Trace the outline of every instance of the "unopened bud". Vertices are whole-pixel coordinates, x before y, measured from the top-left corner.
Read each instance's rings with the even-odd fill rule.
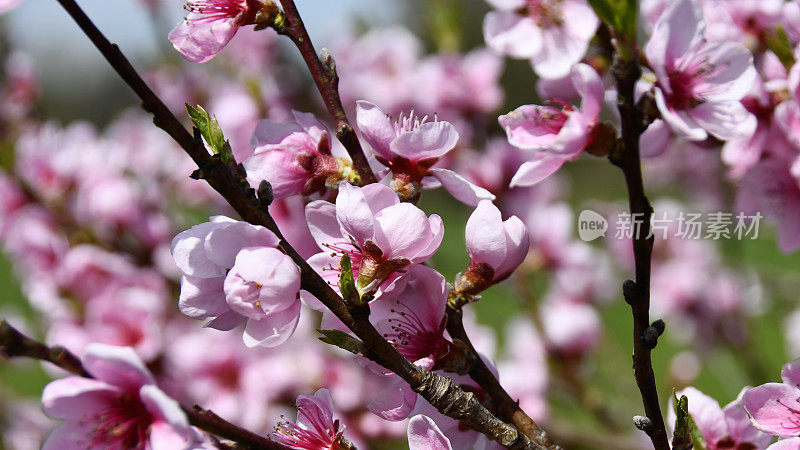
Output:
[[[623,284],[622,288],[623,294],[625,300],[629,305],[633,305],[635,303],[636,291],[636,283],[632,280],[626,280]]]
[[[602,157],[607,155],[618,145],[617,141],[616,130],[608,124],[604,123],[599,123],[593,127],[590,133],[589,140],[585,148],[585,152],[598,157]]]
[[[652,429],[653,425],[651,420],[644,416],[640,416],[638,415],[633,417],[633,423],[638,429],[647,433]]]

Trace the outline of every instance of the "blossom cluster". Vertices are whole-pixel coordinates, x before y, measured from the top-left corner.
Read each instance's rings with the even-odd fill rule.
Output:
[[[206,147],[256,192],[277,228],[244,222],[206,185],[191,159],[141,112],[127,109],[103,127],[79,120],[63,125],[36,117],[42,93],[31,58],[19,52],[7,56],[0,96],[0,244],[38,321],[3,305],[14,323],[79,356],[88,378],[53,371],[40,399],[45,417],[23,402],[4,405],[3,441],[10,448],[216,448],[217,438],[189,423],[189,405],[197,404],[288,449],[330,450],[406,439],[411,450],[490,449],[500,445],[438,410],[369,352],[319,343],[361,342],[326,298],[308,290],[311,277],[320,277],[350,310],[367,311],[369,323],[390,346],[414,365],[448,379],[487,406],[493,393],[470,371],[479,362],[535,422],[559,423],[558,402],[583,405],[604,428],[619,429],[604,404],[618,386],[591,384],[620,360],[609,356],[617,342],[613,327],[622,299],[616,281],[636,271],[630,234],[592,244],[576,237],[573,191],[588,192],[588,207],[619,218],[624,207],[599,194],[608,184],[580,173],[601,170],[601,156],[620,166],[623,120],[617,111],[616,58],[626,38],[602,22],[587,0],[485,0],[481,47],[425,54],[422,40],[401,26],[338,34],[321,62],[343,108],[331,122],[278,42],[280,34],[297,33],[280,3],[269,0],[188,0],[186,17],[168,34],[169,44],[192,64],[159,64],[144,77],[177,116],[190,104],[203,103],[224,135],[222,151],[204,134]],[[687,211],[727,211],[728,217],[764,217],[774,224],[778,250],[787,254],[800,249],[800,9],[795,1],[648,0],[641,3],[640,75],[635,81],[635,106],[643,115],[639,148],[647,187],[668,193],[653,202],[654,211],[676,217]],[[759,271],[727,260],[732,251],[706,239],[682,239],[665,223],[648,268],[653,316],[669,321],[671,344],[682,350],[669,360],[669,382],[688,398],[688,411],[708,448],[800,449],[800,362],[786,363],[780,384],[756,378],[726,407],[694,387],[721,351],[747,356],[767,310],[787,312],[785,340],[790,352],[800,352],[800,308],[773,302]],[[505,97],[504,57],[530,61],[537,101],[527,104]],[[369,183],[344,135],[351,127],[378,182]],[[454,313],[462,315],[470,343],[448,331]],[[154,17],[169,6],[146,0]],[[20,3],[0,0],[0,14]],[[641,443],[621,432],[611,438]],[[667,423],[674,432],[673,404]]]

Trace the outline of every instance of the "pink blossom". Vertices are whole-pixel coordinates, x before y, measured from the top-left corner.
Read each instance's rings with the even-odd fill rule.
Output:
[[[186,8],[190,13],[169,33],[169,39],[173,44],[174,48],[178,51],[188,60],[195,63],[202,63],[211,59],[223,49],[233,37],[241,26],[255,24],[257,13],[272,0],[189,0],[186,4]]]
[[[742,396],[746,395],[746,387],[736,400],[721,408],[718,402],[693,387],[689,387],[676,393],[679,398],[684,395],[688,398],[688,404],[689,412],[702,436],[706,441],[708,450],[721,450],[733,448],[752,448],[757,449],[764,448],[771,442],[772,437],[757,430],[751,423],[742,405]],[[675,417],[674,408],[669,405],[667,423],[675,424]]]
[[[550,301],[541,307],[541,315],[543,327],[543,333],[550,347],[559,354],[568,357],[578,357],[584,355],[592,350],[599,344],[601,336],[601,321],[596,308],[588,304],[574,303],[564,299]]]
[[[483,32],[487,45],[496,51],[517,58],[527,58],[531,60],[534,69],[538,75],[544,78],[558,78],[567,74],[573,64],[578,63],[583,57],[599,23],[597,18],[588,3],[583,0],[487,0],[496,10],[487,14],[483,23]]]
[[[90,344],[86,348],[81,359],[86,370],[92,375],[92,379],[73,376],[51,382],[43,389],[42,403],[45,413],[52,418],[65,420],[62,424],[52,431],[43,445],[42,449],[87,448],[102,447],[112,449],[186,449],[199,447],[196,432],[190,427],[186,416],[176,401],[170,398],[156,386],[153,376],[130,348],[109,346],[102,344]]]
[[[769,383],[747,390],[743,395],[741,401],[755,428],[771,435],[782,437],[800,437],[800,360],[794,360],[785,364],[781,372],[782,383]]]
[[[256,152],[244,162],[250,184],[257,187],[262,179],[271,183],[276,198],[281,199],[297,194],[308,195],[323,190],[327,187],[335,187],[342,178],[352,178],[356,177],[348,163],[338,160],[331,153],[331,141],[325,126],[309,113],[294,112],[296,123],[285,124],[264,120],[258,123],[250,144]]]
[[[449,440],[441,431],[433,420],[424,415],[416,415],[409,420],[407,435],[408,437],[409,450],[453,450]]]
[[[469,294],[476,294],[490,286],[505,279],[520,265],[527,255],[530,246],[527,228],[518,217],[513,216],[503,222],[500,211],[491,201],[482,200],[472,214],[467,222],[465,231],[467,247],[470,257],[470,263],[468,268],[458,280],[456,287],[457,291]]]
[[[710,134],[721,140],[745,139],[752,135],[756,127],[756,119],[740,102],[755,81],[756,72],[752,62],[753,56],[743,45],[731,42],[706,42],[705,37],[705,23],[700,9],[693,0],[677,0],[668,6],[657,23],[645,50],[649,62],[657,78],[655,93],[656,104],[663,118],[679,136],[689,140],[705,140]]]
[[[299,270],[290,258],[276,248],[280,241],[273,233],[265,228],[238,221],[222,216],[214,216],[210,221],[195,226],[179,234],[173,239],[172,252],[176,264],[184,274],[181,281],[179,307],[184,314],[192,318],[207,320],[206,326],[224,330],[230,330],[243,322],[248,321],[243,336],[246,346],[276,346],[286,341],[293,333],[300,315],[300,303],[297,296],[300,285]]]
[[[417,265],[408,270],[403,288],[389,299],[381,298],[371,303],[371,318],[375,323],[376,329],[405,357],[416,364],[431,370],[439,358],[446,356],[451,349],[451,343],[444,338],[445,324],[445,309],[448,295],[447,284],[443,276],[433,269],[423,265]]]
[[[516,147],[530,151],[529,160],[521,165],[511,182],[511,186],[528,186],[536,184],[554,173],[568,160],[576,158],[589,142],[592,130],[598,121],[603,99],[603,87],[601,79],[595,70],[586,64],[577,64],[572,68],[571,75],[572,82],[581,99],[580,109],[576,109],[567,103],[562,103],[562,107],[533,105],[524,105],[509,113],[499,117],[499,122],[506,132],[509,142]]]
[[[373,293],[386,282],[398,278],[403,270],[429,259],[439,247],[444,231],[441,218],[437,215],[426,216],[424,212],[410,203],[401,203],[393,190],[381,184],[371,184],[361,188],[342,182],[339,187],[339,193],[335,205],[324,201],[311,202],[306,208],[306,215],[311,233],[322,251],[307,261],[337,290],[340,272],[339,264],[344,254],[350,257],[357,288],[361,294]]]
[[[327,389],[319,389],[314,396],[300,395],[295,402],[298,410],[297,419],[295,423],[287,421],[279,424],[271,437],[274,441],[293,449],[304,450],[328,450],[335,449],[343,438],[344,427],[340,425],[339,420],[334,418],[333,403],[330,394]]]
[[[395,122],[377,106],[367,101],[358,101],[357,106],[357,121],[360,131],[375,153],[376,159],[392,171],[392,186],[403,199],[413,199],[417,197],[424,182],[436,180],[452,195],[458,200],[470,205],[475,205],[482,199],[494,200],[494,196],[484,189],[474,185],[461,176],[448,169],[431,167],[455,147],[459,139],[459,135],[452,124],[434,117],[434,121],[429,121],[429,116],[419,117],[412,112],[407,116],[402,116]]]
[[[548,414],[548,406],[547,395],[548,381],[547,358],[545,343],[532,321],[527,318],[520,317],[510,321],[506,327],[506,343],[503,356],[498,363],[499,380],[514,399],[518,400],[521,408],[536,421],[545,419]]]

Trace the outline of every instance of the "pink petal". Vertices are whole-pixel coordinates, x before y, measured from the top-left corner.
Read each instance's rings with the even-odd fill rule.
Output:
[[[259,247],[251,247],[240,250],[236,258],[236,263],[225,278],[224,287],[227,303],[234,311],[251,318],[257,317],[262,314],[252,315],[250,310],[254,308],[269,314],[286,309],[295,304],[300,286],[300,275],[299,270],[290,257],[275,248]],[[239,298],[236,294],[236,288],[243,282],[260,285],[258,297],[258,304],[249,302],[245,299]]]
[[[231,310],[205,323],[204,327],[216,329],[222,331],[228,331],[240,325],[246,318],[233,310]]]
[[[222,20],[216,20],[209,22],[191,22],[194,13],[190,13],[188,17],[182,21],[170,32],[168,37],[174,47],[188,60],[195,63],[202,63],[211,59],[222,50],[233,37],[238,29],[239,17]]]
[[[286,309],[266,316],[260,320],[251,319],[247,321],[247,325],[243,335],[243,340],[246,346],[251,347],[257,346],[270,347],[275,347],[285,342],[293,333],[297,326],[299,320],[301,308],[301,302],[297,301],[294,305]]]
[[[377,154],[390,161],[395,158],[390,148],[391,143],[397,136],[397,135],[388,115],[381,110],[378,106],[363,100],[357,101],[356,115],[356,119],[359,130],[364,138],[370,146]]]
[[[482,200],[494,200],[495,196],[487,190],[473,184],[457,173],[447,169],[437,168],[428,169],[428,174],[434,177],[441,183],[442,187],[455,198],[465,204],[471,206],[475,206]]]
[[[81,425],[80,423],[72,421],[66,421],[52,430],[48,435],[41,447],[41,450],[87,450],[87,437],[93,430],[92,424]]]
[[[286,142],[288,138],[294,134],[305,135],[304,129],[298,123],[282,123],[265,119],[258,122],[251,138],[250,145],[257,153],[267,150]],[[314,143],[312,139],[304,142],[313,147]]]
[[[433,420],[423,415],[416,415],[410,419],[407,432],[408,438],[409,450],[453,450],[450,441],[439,429]]]
[[[667,6],[654,28],[645,50],[646,54],[651,65],[661,68],[671,65],[674,61],[689,52],[690,48],[704,39],[705,31],[705,25],[701,9],[693,0],[675,0]],[[656,71],[656,75],[661,78],[662,74]]]
[[[785,364],[784,365],[781,372],[781,377],[784,383],[795,386],[800,387],[800,359],[796,359]]]
[[[782,439],[769,446],[766,450],[800,450],[800,438],[791,438],[787,439]]]
[[[298,125],[303,128],[308,135],[312,138],[314,142],[318,144],[322,138],[322,134],[327,133],[327,127],[320,121],[316,117],[313,113],[306,113],[293,110],[292,113]],[[330,150],[329,148],[324,150]]]
[[[536,155],[533,159],[522,164],[515,174],[510,183],[510,187],[525,186],[531,186],[539,183],[557,171],[567,160],[567,158],[556,156],[551,156],[541,153]]]
[[[339,223],[336,216],[336,206],[328,201],[318,200],[310,203],[306,206],[305,211],[306,218],[310,232],[317,244],[321,249],[326,250],[325,244],[332,244],[338,242],[344,241]]]
[[[485,263],[494,268],[498,267],[504,260],[507,252],[505,231],[500,210],[492,202],[484,200],[480,202],[468,219],[465,229],[466,244],[472,260],[478,263]]]
[[[533,20],[511,11],[491,11],[485,17],[483,23],[483,33],[487,46],[499,53],[515,58],[530,58],[537,54],[542,48],[542,32]]]
[[[656,104],[664,121],[669,124],[673,131],[679,136],[691,141],[700,141],[705,140],[708,136],[706,130],[695,122],[692,117],[683,111],[673,111],[667,104],[664,95],[661,89],[655,88],[655,96]]]
[[[397,380],[395,383],[381,391],[375,399],[366,406],[374,414],[386,420],[397,421],[407,418],[414,408],[417,402],[417,394],[405,383],[401,380]]]
[[[357,244],[363,245],[366,240],[374,239],[375,230],[374,213],[371,209],[364,194],[360,188],[352,186],[345,182],[341,182],[339,188],[339,192],[336,203],[336,208],[337,218],[341,227],[348,235],[353,237]]]
[[[438,158],[443,156],[455,147],[459,139],[459,135],[455,128],[451,123],[444,121],[425,122],[410,132],[403,133],[391,142],[391,148],[392,152],[413,161],[418,161],[423,159]]]
[[[105,409],[116,401],[121,392],[116,388],[102,381],[80,377],[71,376],[48,383],[43,390],[41,399],[43,411],[51,418],[62,419],[75,419]]]
[[[177,401],[170,397],[155,385],[144,385],[139,392],[139,397],[147,410],[153,417],[156,422],[161,422],[188,438],[190,436],[188,419],[185,413],[181,408]]]
[[[375,234],[375,242],[384,252],[383,257],[387,259],[398,257],[410,258],[425,248],[432,238],[428,219],[423,211],[410,203],[401,203],[381,210],[375,218],[376,225]]]
[[[687,111],[697,123],[711,134],[721,140],[739,140],[751,138],[757,127],[757,120],[755,116],[748,111],[739,101],[731,100],[732,101],[708,102],[703,103]]]
[[[602,105],[604,90],[603,83],[595,69],[588,65],[581,63],[573,66],[571,70],[571,78],[576,90],[581,98],[581,105],[580,110],[588,121],[593,122],[598,119]]]
[[[280,242],[277,236],[271,231],[264,227],[238,221],[218,226],[205,237],[204,247],[209,259],[220,267],[228,268],[233,267],[238,252],[244,247],[276,247]]]
[[[708,64],[715,68],[709,76],[698,88],[702,91],[703,98],[709,101],[740,100],[748,94],[756,81],[756,71],[753,65],[753,54],[741,44],[732,42],[724,42],[720,43],[710,43],[705,47],[703,52],[706,56]]]
[[[86,371],[94,377],[111,385],[118,386],[124,390],[137,392],[142,385],[155,383],[153,376],[132,348],[128,347],[119,347],[96,343],[91,343],[85,347],[81,360]]]
[[[204,246],[205,237],[218,225],[210,222],[206,222],[194,226],[189,229],[178,234],[172,241],[172,255],[178,268],[187,275],[204,278],[210,278],[224,276],[226,271],[224,267],[221,267],[211,261],[206,253]]]
[[[182,314],[195,319],[205,319],[219,316],[231,311],[225,300],[225,294],[223,289],[224,277],[208,278],[199,278],[188,276],[181,277],[181,286],[178,306]]]
[[[800,435],[800,403],[798,399],[800,395],[800,390],[796,387],[780,383],[768,383],[748,390],[742,397],[742,404],[750,416],[755,427],[764,432],[782,437],[791,437]]]

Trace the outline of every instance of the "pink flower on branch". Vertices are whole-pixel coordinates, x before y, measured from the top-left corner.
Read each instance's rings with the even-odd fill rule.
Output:
[[[571,71],[571,82],[581,98],[581,103],[578,109],[567,103],[559,100],[550,101],[561,106],[524,105],[498,119],[512,145],[530,152],[529,160],[521,165],[511,181],[511,186],[530,186],[538,183],[557,171],[566,161],[576,158],[591,140],[592,132],[598,123],[604,92],[602,81],[596,71],[588,64],[576,64]]]
[[[332,156],[330,136],[325,126],[309,113],[301,113],[294,111],[296,123],[286,124],[265,120],[259,122],[250,141],[255,153],[243,162],[251,185],[258,186],[261,180],[268,180],[272,186],[275,198],[280,199],[298,194],[309,195],[330,188],[335,188],[340,180],[345,179],[352,182],[358,182],[358,177],[348,160]]]
[[[784,438],[800,437],[800,360],[795,360],[784,364],[781,374],[783,383],[767,383],[748,390],[742,397],[742,404],[750,417],[754,427],[766,433]],[[788,446],[784,448],[798,448]]]
[[[424,212],[410,203],[401,203],[393,190],[381,184],[372,184],[359,188],[342,181],[335,205],[324,201],[314,201],[306,207],[306,215],[312,235],[323,251],[307,260],[337,291],[341,269],[339,265],[344,254],[349,256],[357,288],[362,295],[374,293],[388,281],[395,280],[413,265],[426,261],[435,253],[441,242],[444,230],[441,218],[437,215],[426,216]]]
[[[649,63],[657,79],[655,91],[656,104],[663,118],[678,136],[693,141],[705,140],[709,134],[721,140],[739,140],[748,138],[755,132],[757,120],[740,101],[749,91],[755,81],[756,73],[753,63],[753,55],[742,44],[731,42],[707,42],[705,38],[705,24],[701,10],[693,0],[677,0],[668,6],[656,24],[645,50]]]
[[[340,425],[339,419],[334,419],[332,397],[327,389],[319,389],[314,396],[300,395],[295,402],[298,410],[296,422],[283,422],[278,425],[271,439],[292,449],[305,450],[333,450],[338,449],[343,437],[344,426]]]
[[[755,428],[751,423],[742,405],[742,396],[746,391],[740,394],[739,398],[722,408],[717,401],[691,386],[675,394],[679,397],[685,395],[688,399],[688,405],[689,411],[700,433],[706,441],[708,450],[741,449],[761,449],[767,447],[773,438]],[[674,409],[671,405],[668,409],[668,423],[675,424],[675,419]]]
[[[258,23],[260,11],[269,9],[278,8],[272,0],[189,0],[185,7],[189,12],[186,18],[177,25],[169,34],[169,39],[175,48],[188,60],[195,63],[202,63],[211,59],[223,49],[233,37],[241,26],[254,25]]]
[[[93,378],[72,376],[52,382],[45,387],[42,396],[43,409],[48,416],[65,421],[50,433],[42,447],[46,450],[73,448],[140,449],[188,449],[199,448],[198,433],[190,427],[187,417],[176,401],[170,398],[156,386],[153,376],[130,348],[95,344],[87,345],[82,358],[82,364]]]
[[[407,434],[408,438],[409,450],[453,450],[450,441],[441,431],[434,421],[429,417],[420,414],[413,417],[409,421]]]
[[[493,203],[484,199],[473,212],[467,223],[465,232],[467,247],[470,257],[470,263],[467,269],[458,279],[456,283],[456,292],[473,295],[507,278],[526,257],[530,246],[527,228],[520,219],[515,216],[503,221],[500,211]]]
[[[530,58],[534,69],[539,76],[552,79],[566,76],[574,64],[580,62],[600,22],[589,5],[585,0],[486,0],[497,9],[487,14],[483,23],[483,35],[488,46],[498,52],[516,58]]]
[[[418,117],[413,112],[407,116],[402,116],[395,122],[377,106],[367,101],[358,101],[357,106],[357,121],[360,131],[375,153],[376,159],[391,170],[392,176],[391,187],[405,200],[415,199],[419,194],[423,184],[438,182],[455,198],[469,205],[475,205],[482,199],[494,200],[494,196],[488,191],[471,183],[460,175],[448,169],[431,167],[455,147],[459,139],[459,135],[452,124],[435,118],[431,122],[428,116]]]
[[[247,325],[243,336],[245,344],[251,347],[258,345],[270,347],[283,343],[292,335],[299,319],[301,304],[298,298],[300,283],[299,269],[289,257],[276,248],[279,243],[278,237],[265,228],[238,221],[222,216],[214,216],[210,221],[195,226],[177,235],[172,242],[172,253],[176,264],[183,273],[179,303],[180,311],[192,318],[206,320],[205,326],[227,331],[246,321]]]

